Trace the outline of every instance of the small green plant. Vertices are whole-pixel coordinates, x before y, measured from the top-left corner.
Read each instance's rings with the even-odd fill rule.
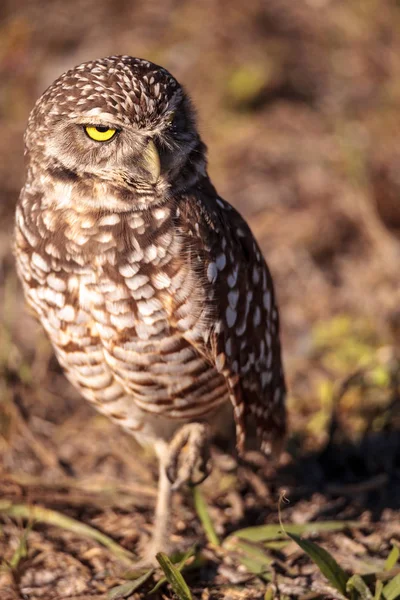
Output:
[[[14,504],[10,501],[6,500],[0,500],[0,514],[6,515],[10,517],[24,519],[31,523],[38,522],[44,523],[62,528],[87,538],[92,539],[104,546],[120,560],[126,563],[132,564],[136,560],[135,556],[116,542],[106,535],[95,529],[87,525],[53,510],[26,504]]]
[[[305,533],[312,534],[329,531],[340,531],[345,529],[350,526],[354,528],[361,527],[361,523],[354,521],[327,521],[325,522],[319,522],[303,524],[271,524],[245,528],[237,531],[227,537],[223,543],[223,548],[228,551],[236,554],[241,562],[250,572],[266,581],[271,581],[273,574],[273,567],[274,559],[270,552],[273,550],[282,549],[290,543],[290,537]]]
[[[207,505],[201,492],[199,486],[193,487],[193,494],[194,504],[198,517],[202,524],[207,538],[209,543],[216,546],[220,546],[220,542],[211,518],[207,509]]]
[[[349,575],[325,549],[312,541],[303,539],[296,535],[288,533],[289,537],[309,556],[318,567],[323,575],[327,578],[333,587],[337,590],[346,598],[350,600],[395,600],[400,598],[400,565],[397,569],[396,565],[399,555],[399,551],[397,547],[393,547],[385,564],[384,571],[372,573],[363,576],[358,574]],[[391,576],[394,572],[398,573],[387,581],[388,575]],[[375,591],[374,596],[371,591],[371,586]]]
[[[223,541],[222,546],[225,550],[235,553],[249,572],[269,583],[274,578],[273,565],[274,561],[270,550],[281,549],[291,541],[295,542],[309,557],[317,566],[323,575],[342,597],[351,600],[393,600],[400,599],[400,566],[398,562],[400,552],[397,546],[393,547],[385,563],[383,571],[378,571],[364,575],[356,574],[350,575],[341,567],[329,552],[313,541],[302,538],[301,534],[315,534],[321,532],[345,530],[347,528],[361,528],[363,523],[355,521],[330,521],[301,524],[291,524],[285,525],[280,519],[280,524],[274,524],[251,527],[239,530],[230,535]],[[274,596],[272,588],[268,586],[264,597],[271,600]],[[210,517],[205,518],[203,513],[208,511],[204,502],[202,506],[203,516],[202,523],[211,521]]]
[[[192,596],[190,590],[183,577],[180,571],[172,562],[166,554],[162,553],[158,553],[156,557],[164,573],[166,578],[170,584],[174,592],[179,599],[180,600],[192,600]]]
[[[0,569],[5,569],[14,572],[17,570],[20,564],[27,556],[28,552],[27,543],[27,539],[30,532],[32,528],[32,524],[28,524],[23,531],[16,548],[10,560],[3,560],[0,566]]]
[[[191,593],[181,573],[181,572],[187,565],[188,560],[195,555],[195,548],[190,548],[176,564],[174,560],[163,553],[159,553],[156,557],[164,574],[152,589],[147,593],[146,597],[150,597],[162,587],[165,583],[169,583],[179,600],[191,600]],[[131,580],[111,589],[108,594],[108,600],[118,600],[129,596],[145,584],[152,576],[155,572],[154,568],[146,570],[135,570],[125,573],[124,577]]]
[[[276,552],[284,550],[287,545],[294,542],[312,560],[340,597],[349,600],[393,600],[400,599],[400,551],[397,545],[393,546],[382,568],[382,563],[374,570],[366,574],[350,573],[344,569],[327,550],[316,543],[301,536],[318,534],[324,532],[338,532],[349,528],[356,529],[365,527],[365,524],[357,521],[330,521],[301,524],[271,524],[245,528],[235,531],[220,542],[201,491],[197,489],[194,494],[194,503],[209,543],[219,553],[225,553],[236,558],[253,576],[266,584],[265,599],[272,600],[276,595],[274,590],[279,587],[280,580],[275,569],[277,563]],[[15,504],[2,500],[0,504],[0,513],[15,518],[22,518],[29,523],[11,559],[1,567],[13,570],[17,569],[20,562],[27,554],[27,536],[34,523],[40,522],[61,527],[82,536],[90,538],[108,548],[113,554],[132,568],[137,558],[109,537],[86,525],[49,509],[22,504]],[[168,582],[178,600],[192,600],[192,594],[182,574],[185,568],[198,568],[202,557],[196,554],[195,548],[192,548],[181,557],[170,557],[160,552],[156,557],[159,564],[158,580],[146,594],[149,598]],[[146,584],[156,573],[156,568],[137,570],[124,573],[124,578],[129,580],[109,590],[108,600],[116,600],[127,598]],[[279,594],[281,600],[284,596]]]
[[[150,591],[148,595],[153,594],[163,585],[167,582],[171,582],[168,577],[169,571],[167,566],[167,572],[163,565],[165,565],[165,560],[163,563],[163,558],[166,555],[162,554],[156,556],[159,563],[165,574]],[[195,548],[190,548],[183,556],[177,564],[173,563],[174,568],[180,573],[187,565],[188,559],[195,555]]]

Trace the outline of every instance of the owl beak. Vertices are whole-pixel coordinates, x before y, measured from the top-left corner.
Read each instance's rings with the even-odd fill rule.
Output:
[[[154,142],[150,140],[147,145],[144,151],[143,156],[144,165],[145,169],[149,172],[151,178],[150,181],[152,184],[156,184],[159,178],[161,169],[160,158],[158,151]]]

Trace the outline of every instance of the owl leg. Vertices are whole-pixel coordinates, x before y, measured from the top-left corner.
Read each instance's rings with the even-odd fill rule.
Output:
[[[136,564],[136,568],[154,566],[158,566],[158,562],[155,555],[159,552],[169,553],[171,549],[169,538],[170,538],[171,505],[172,485],[167,476],[166,471],[166,463],[165,458],[169,449],[165,443],[156,444],[156,450],[159,460],[159,476],[157,501],[156,505],[152,538],[144,549],[143,553],[143,558]]]
[[[210,473],[209,433],[207,425],[200,423],[189,423],[180,428],[168,446],[163,442],[158,443],[155,448],[159,459],[159,474],[158,493],[154,523],[153,536],[145,550],[143,559],[137,564],[137,568],[144,566],[159,565],[155,557],[158,552],[164,552],[168,554],[171,550],[170,539],[171,505],[172,491],[179,489],[183,484],[196,485],[202,482]]]
[[[169,453],[166,466],[166,474],[169,480],[172,484],[172,490],[176,490],[186,483],[190,485],[197,485],[204,481],[211,471],[210,461],[209,434],[208,426],[203,423],[188,423],[180,428],[172,440],[169,445]]]
[[[165,461],[159,456],[159,470],[158,493],[155,514],[154,531],[153,536],[151,541],[151,545],[155,552],[155,554],[160,551],[165,552],[169,552],[169,526],[171,519],[172,486],[166,474]]]

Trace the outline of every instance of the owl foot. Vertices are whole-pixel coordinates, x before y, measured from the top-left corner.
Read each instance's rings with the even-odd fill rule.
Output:
[[[207,425],[200,423],[190,423],[183,426],[175,435],[169,445],[169,454],[166,463],[166,473],[169,480],[172,484],[172,489],[177,490],[184,484],[197,485],[203,482],[211,472],[209,442],[208,429]]]

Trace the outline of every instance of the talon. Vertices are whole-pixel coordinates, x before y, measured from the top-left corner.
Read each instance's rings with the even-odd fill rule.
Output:
[[[191,479],[187,481],[187,483],[190,487],[194,487],[204,482],[210,474],[212,470],[212,468],[210,462],[212,461],[208,460],[206,464],[202,465],[202,468],[204,465],[204,469],[202,469],[202,474],[200,478],[195,481],[195,480]]]
[[[200,423],[191,423],[184,426],[179,430],[170,443],[169,450],[169,455],[166,467],[166,474],[172,485],[173,490],[179,489],[184,483],[193,486],[198,485],[206,479],[211,471],[209,447],[207,426]]]

